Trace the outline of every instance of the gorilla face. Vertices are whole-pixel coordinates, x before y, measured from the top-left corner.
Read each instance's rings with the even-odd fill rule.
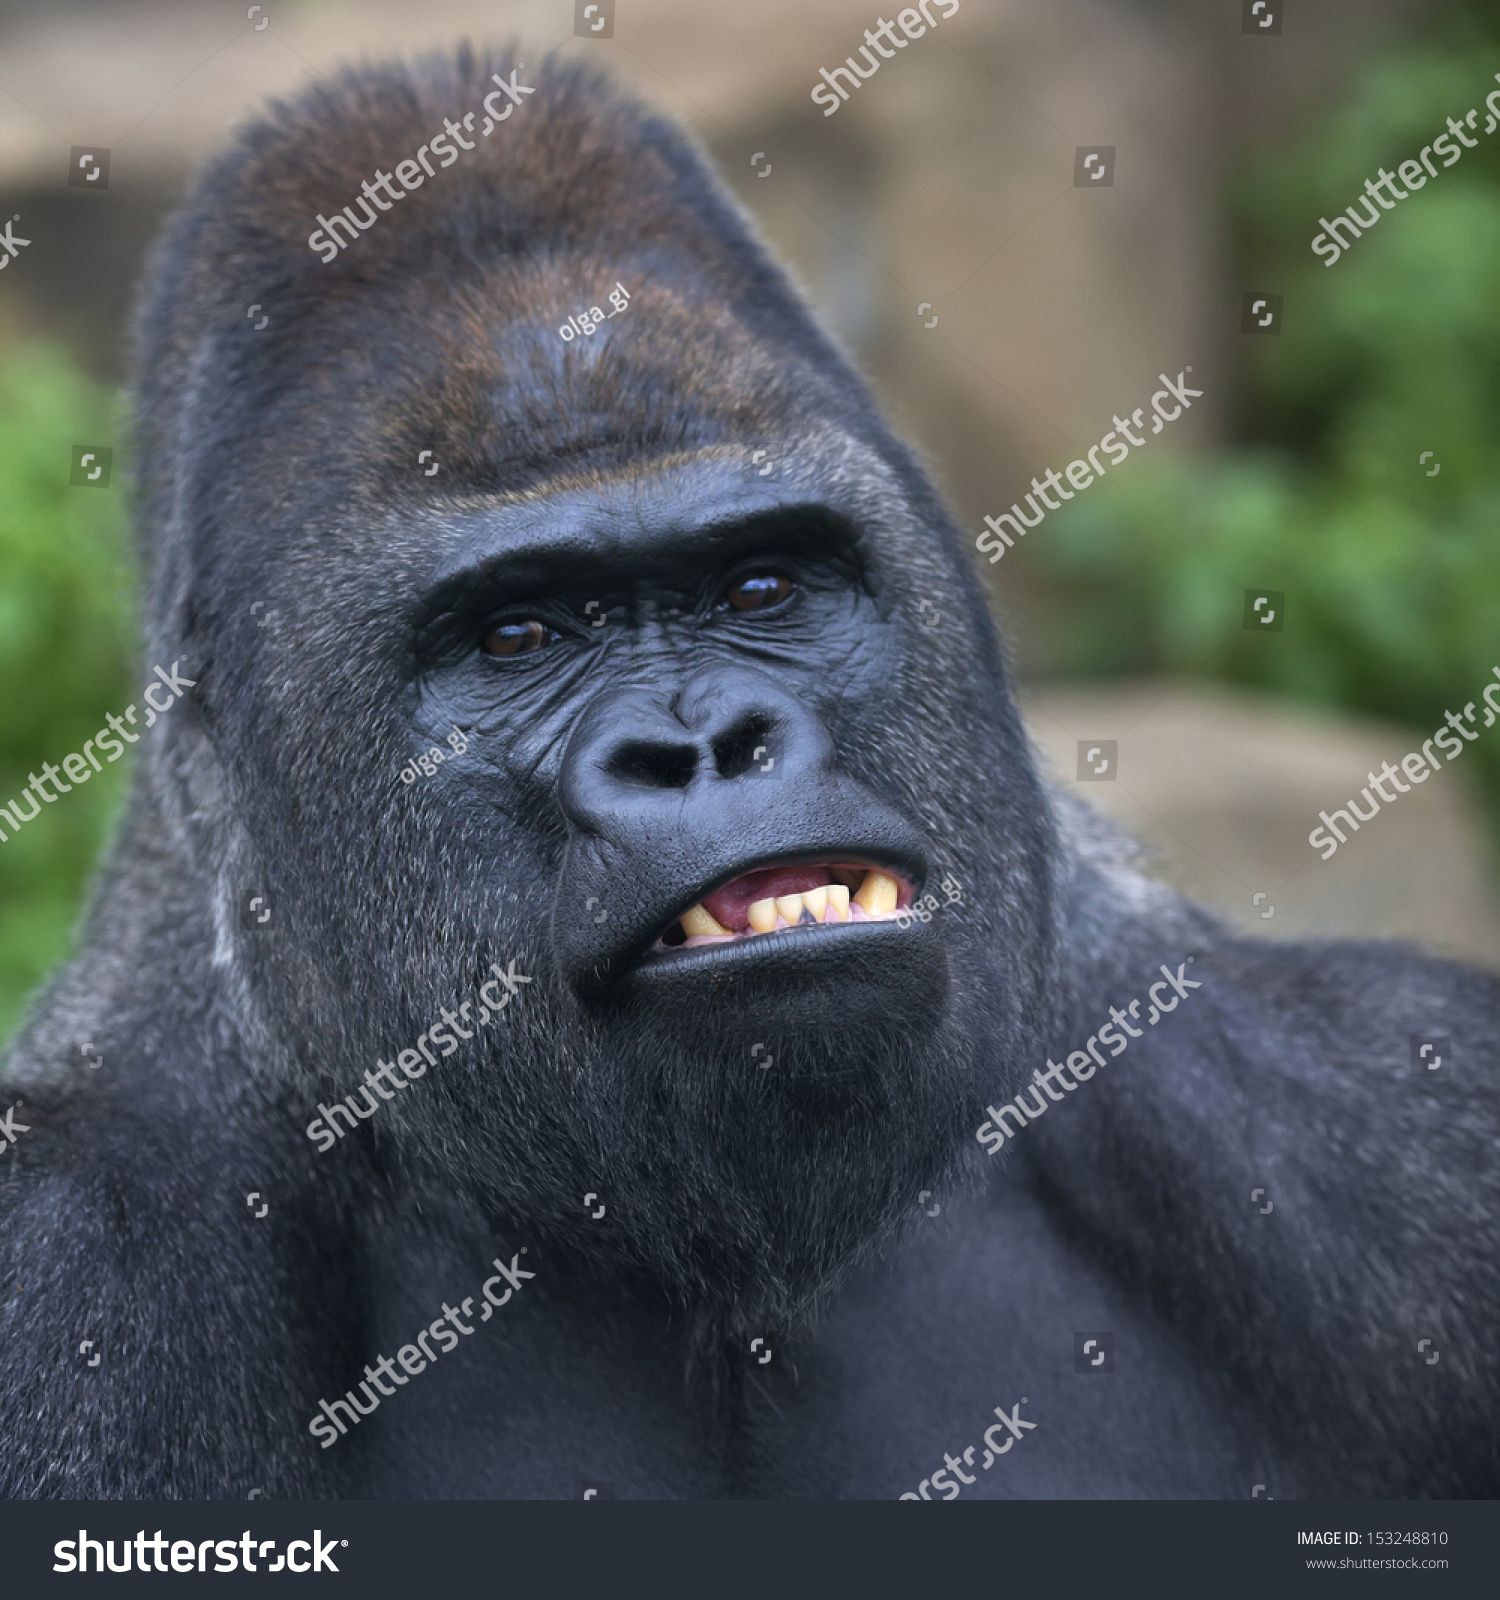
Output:
[[[369,1062],[407,1043],[488,959],[520,961],[535,983],[505,1023],[392,1107],[419,1163],[437,1151],[479,1194],[591,1251],[626,1252],[700,1311],[710,1302],[728,1332],[783,1324],[944,1177],[982,1118],[1000,1052],[1017,1034],[1041,936],[992,846],[1007,831],[997,803],[958,772],[994,769],[923,680],[971,647],[960,624],[935,637],[881,544],[892,517],[882,472],[852,491],[809,452],[778,489],[749,482],[739,463],[718,451],[688,464],[639,463],[587,487],[546,490],[442,518],[379,637],[404,665],[382,776],[327,778],[370,795],[370,836],[391,842],[347,887],[361,901],[371,884],[431,887],[421,940],[424,999],[365,1045]],[[400,764],[456,727],[470,748],[414,793],[394,780]],[[336,921],[389,940],[374,963],[398,971],[409,956],[386,908],[369,905]],[[966,903],[921,923],[895,914],[945,874],[964,886]],[[585,1224],[584,1193],[608,1197],[611,1232]],[[372,661],[349,665],[355,682],[375,674]],[[284,831],[276,842],[291,858],[301,841]]]
[[[723,461],[703,461],[469,518],[423,609],[420,719],[475,729],[517,815],[554,810],[567,832],[550,913],[559,974],[586,1002],[612,1003],[617,1020],[651,1012],[666,1018],[712,996],[735,1013],[741,1026],[773,1032],[899,1029],[912,1012],[940,1007],[949,981],[940,940],[894,922],[930,873],[933,849],[898,807],[840,769],[837,747],[882,720],[883,688],[900,674],[900,635],[883,620],[850,506],[748,488]]]
[[[248,976],[242,1031],[277,1043],[305,1103],[345,1093],[509,961],[533,981],[508,1013],[381,1112],[376,1157],[562,1246],[559,1257],[645,1271],[726,1336],[787,1322],[957,1167],[977,1125],[1038,1032],[1052,939],[1050,833],[985,606],[958,536],[921,472],[681,137],[573,71],[545,69],[506,146],[405,201],[329,268],[307,258],[304,224],[377,155],[385,167],[436,117],[479,92],[489,68],[465,59],[384,85],[380,127],[355,126],[365,87],[308,101],[205,182],[198,211],[177,227],[142,322],[147,513],[165,531],[153,581],[154,631],[200,663],[202,723],[183,721],[155,775],[200,838],[219,891],[219,925]],[[554,331],[565,310],[611,279],[633,287],[629,314],[570,345]],[[263,334],[230,313],[251,284],[284,283]],[[274,937],[237,926],[229,903],[258,889],[278,908]],[[963,892],[924,923],[895,915],[944,878]],[[412,784],[401,769],[457,730],[465,747]],[[609,1202],[607,1228],[585,1217],[587,1192]],[[187,307],[171,299],[183,282],[213,286]],[[316,182],[298,152],[319,147]]]

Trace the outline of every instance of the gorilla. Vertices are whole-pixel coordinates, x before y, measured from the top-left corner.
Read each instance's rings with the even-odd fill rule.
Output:
[[[621,1498],[1470,1497],[1497,1493],[1497,982],[1481,973],[1380,944],[1245,941],[1139,872],[1128,844],[1038,775],[973,556],[926,471],[687,137],[590,70],[467,51],[414,65],[353,69],[269,110],[208,167],[157,249],[135,325],[133,395],[145,666],[189,686],[139,739],[131,798],[66,965],[35,1003],[7,1061],[0,1281],[0,1489],[18,1498],[572,1498],[590,1484]],[[1414,1073],[1415,1039],[1445,1041],[1449,1071]]]

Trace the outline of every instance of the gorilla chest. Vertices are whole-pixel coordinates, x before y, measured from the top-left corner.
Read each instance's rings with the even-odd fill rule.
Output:
[[[882,1263],[857,1276],[814,1330],[785,1338],[772,1331],[745,1340],[746,1423],[727,1441],[715,1438],[685,1398],[682,1346],[641,1310],[539,1295],[519,1300],[380,1406],[340,1448],[348,1491],[384,1498],[900,1498],[1249,1497],[1258,1482],[1278,1497],[1294,1489],[1292,1469],[1186,1342],[1148,1317],[1133,1298],[1058,1242],[1040,1206],[1011,1195],[925,1223]]]

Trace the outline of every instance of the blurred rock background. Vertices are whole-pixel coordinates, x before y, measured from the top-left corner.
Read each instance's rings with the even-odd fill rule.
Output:
[[[259,7],[215,0],[9,0],[0,18],[0,212],[29,243],[0,276],[0,801],[136,696],[122,511],[128,461],[105,493],[67,487],[68,448],[84,441],[120,447],[121,330],[146,247],[192,172],[257,105],[349,60],[443,48],[466,36],[595,58],[692,128],[873,381],[898,428],[921,444],[969,532],[1091,444],[1189,363],[1204,396],[1184,418],[986,571],[1024,679],[1033,729],[1071,774],[1077,737],[1119,737],[1121,777],[1087,792],[1160,849],[1160,870],[1263,934],[1396,932],[1500,966],[1490,841],[1500,793],[1500,738],[1394,807],[1327,865],[1305,843],[1318,812],[1472,696],[1500,655],[1500,380],[1500,136],[1467,154],[1329,270],[1308,251],[1317,223],[1483,98],[1500,66],[1500,21],[1489,1],[1276,0],[1280,32],[1245,34],[1245,0],[971,0],[900,52],[830,118],[809,100],[820,67],[839,65],[886,10],[862,0],[617,0],[610,38],[576,38],[574,1],[270,0]],[[96,783],[0,848],[0,1029],[58,956],[120,788]],[[1283,630],[1259,636],[1243,624],[1245,591],[1260,585],[1285,595]],[[110,151],[107,191],[67,184],[75,147]],[[1086,144],[1115,148],[1113,182],[1076,187],[1075,155]],[[1273,334],[1241,332],[1246,292],[1284,297]]]
[[[1394,767],[1432,731],[1293,705],[1259,694],[1188,680],[1131,680],[1111,684],[1031,688],[1022,704],[1048,774],[1112,818],[1147,848],[1147,866],[1191,897],[1220,911],[1241,933],[1264,938],[1399,937],[1455,958],[1500,966],[1500,913],[1494,888],[1490,829],[1463,757],[1384,807],[1326,861],[1306,840],[1321,811],[1345,805],[1388,760]],[[1118,762],[1107,778],[1079,781],[1079,746],[1085,751],[1114,740]]]

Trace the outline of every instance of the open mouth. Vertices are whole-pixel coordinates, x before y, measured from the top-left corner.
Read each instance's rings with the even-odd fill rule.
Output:
[[[851,863],[836,862],[769,866],[746,872],[709,893],[680,916],[656,942],[655,950],[687,949],[728,944],[807,926],[843,923],[892,921],[913,900],[914,889],[897,875],[883,869]]]

